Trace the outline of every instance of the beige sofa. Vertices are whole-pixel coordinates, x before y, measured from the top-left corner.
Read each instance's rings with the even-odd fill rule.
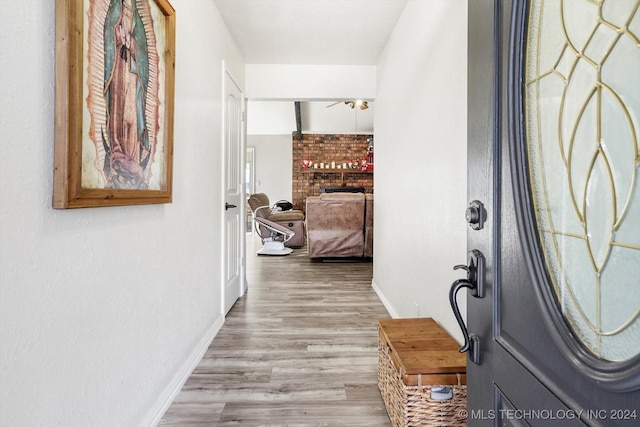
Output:
[[[320,195],[308,197],[306,201],[306,227],[308,255],[312,258],[357,257],[373,257],[373,194],[353,193],[324,193]]]

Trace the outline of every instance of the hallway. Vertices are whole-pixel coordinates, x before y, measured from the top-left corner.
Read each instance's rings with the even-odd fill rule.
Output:
[[[249,290],[232,308],[222,329],[160,423],[164,426],[361,426],[384,427],[390,425],[377,385],[377,319],[390,317],[371,286],[372,263],[326,263],[309,261],[305,249],[297,249],[288,257],[257,257],[251,236],[247,245],[247,275]]]

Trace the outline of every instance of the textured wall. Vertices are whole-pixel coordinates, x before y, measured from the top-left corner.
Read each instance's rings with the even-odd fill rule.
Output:
[[[466,196],[466,52],[467,0],[410,0],[407,5],[378,63],[378,95],[376,99],[375,122],[376,172],[374,284],[390,312],[395,317],[433,317],[459,340],[462,336],[449,305],[448,292],[451,283],[461,276],[459,271],[453,271],[452,266],[466,262],[466,234],[468,227],[465,221]],[[465,297],[460,295],[461,309],[466,311]]]
[[[0,19],[4,24],[0,37],[0,131],[1,139],[0,174],[0,397],[0,424],[15,427],[51,426],[82,427],[150,425],[222,322],[220,254],[222,214],[221,169],[221,60],[226,59],[236,79],[244,81],[242,61],[211,0],[171,0],[177,14],[174,198],[173,204],[85,209],[61,211],[51,209],[54,126],[54,0],[2,0]]]
[[[246,96],[251,99],[273,100],[280,99],[294,100],[315,99],[323,100],[338,99],[374,99],[376,95],[376,65],[334,65],[312,64],[260,64],[254,63],[246,65]]]
[[[247,146],[255,147],[255,175],[256,179],[255,192],[268,194],[270,201],[274,203],[279,200],[292,200],[292,176],[290,167],[292,154],[291,143],[291,135],[247,135]]]

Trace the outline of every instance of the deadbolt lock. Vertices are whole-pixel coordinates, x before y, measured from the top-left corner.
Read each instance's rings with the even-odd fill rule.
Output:
[[[483,203],[477,200],[473,200],[469,205],[465,213],[466,220],[472,229],[479,230],[483,228],[485,223],[487,214],[485,209]]]

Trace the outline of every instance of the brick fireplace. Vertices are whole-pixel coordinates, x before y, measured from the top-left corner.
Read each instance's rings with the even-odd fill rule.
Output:
[[[308,196],[320,194],[322,188],[343,186],[358,187],[364,187],[366,193],[373,193],[373,171],[362,172],[361,168],[344,168],[344,164],[351,160],[361,161],[367,158],[367,149],[369,145],[369,140],[373,139],[373,135],[359,134],[303,134],[301,140],[296,139],[295,131],[292,135],[292,145],[293,149],[292,158],[292,202],[294,209],[305,209],[305,203]],[[302,168],[304,159],[314,161],[319,167]],[[320,168],[321,163],[325,164],[324,168]]]

